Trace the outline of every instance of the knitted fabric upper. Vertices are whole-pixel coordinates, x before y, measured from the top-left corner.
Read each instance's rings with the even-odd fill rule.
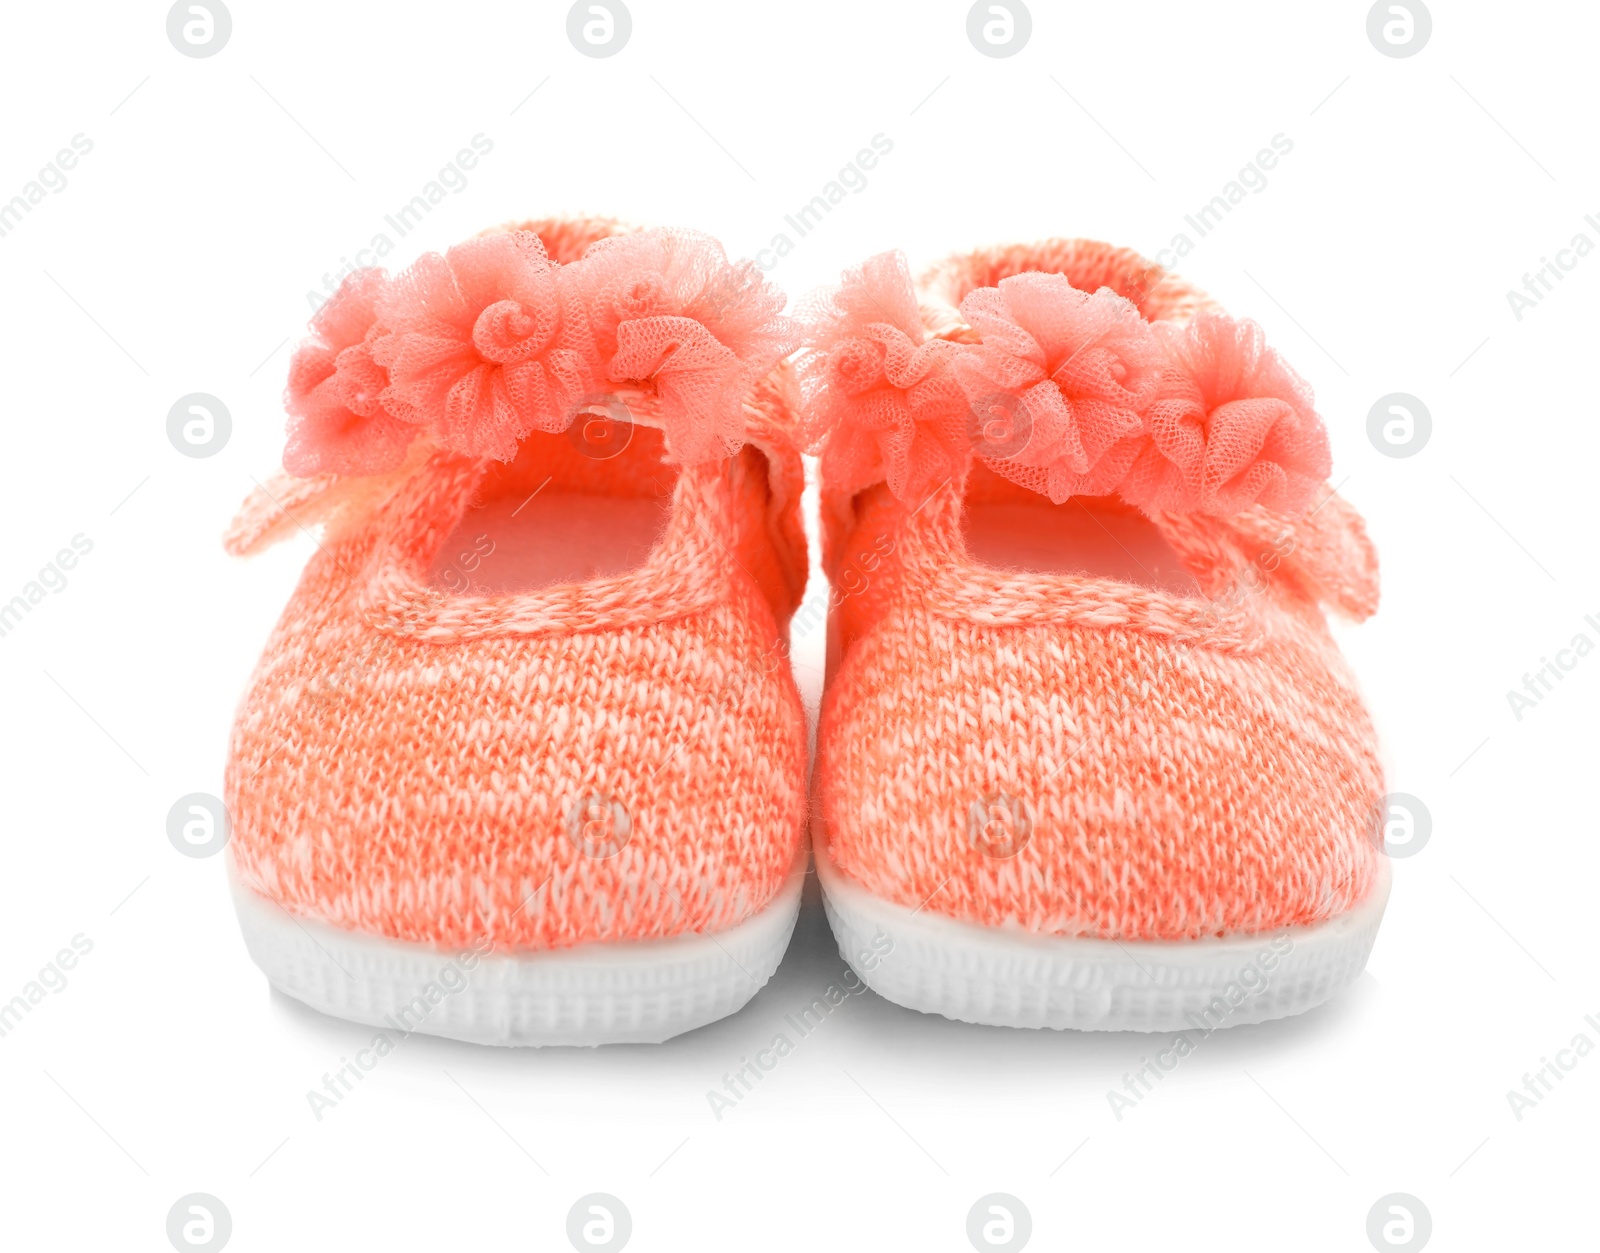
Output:
[[[323,387],[334,399],[299,405],[296,419],[321,473],[274,479],[251,496],[227,540],[243,553],[320,521],[326,533],[268,643],[235,719],[226,774],[232,858],[245,884],[297,915],[410,942],[532,950],[727,929],[760,911],[778,892],[803,843],[806,721],[787,663],[786,625],[805,588],[806,555],[798,508],[804,477],[791,436],[793,391],[771,289],[749,285],[704,236],[642,232],[595,244],[610,224],[581,222],[492,234],[424,260],[393,282],[363,275],[348,283],[317,324],[318,342],[297,354],[292,397]],[[447,544],[479,509],[544,493],[584,495],[603,520],[605,502],[662,501],[665,528],[638,566],[582,581],[489,592],[449,573]],[[568,425],[570,399],[602,392],[642,429],[620,449],[592,448]],[[373,408],[371,383],[347,387],[338,374],[352,345],[369,350],[389,399]],[[394,439],[392,422],[423,434]],[[630,281],[645,294],[623,308]]]
[[[955,474],[922,497],[902,495],[887,472],[870,479],[858,458],[829,456],[852,441],[838,422],[826,429],[822,491],[826,567],[837,588],[834,618],[839,658],[825,695],[818,733],[818,788],[829,859],[871,892],[915,910],[1040,933],[1131,940],[1181,940],[1324,921],[1364,899],[1378,870],[1369,817],[1384,785],[1375,734],[1354,682],[1325,625],[1324,606],[1360,618],[1376,608],[1376,559],[1358,516],[1324,486],[1328,448],[1301,382],[1261,344],[1258,329],[1219,314],[1200,293],[1121,249],[1055,240],[1035,248],[996,250],[937,266],[919,293],[922,324],[957,347],[949,369],[968,394],[1000,399],[973,424]],[[1134,579],[983,566],[968,554],[963,514],[980,499],[1062,510],[1113,492],[1142,510],[1193,581],[1182,590]],[[985,426],[1022,413],[1025,436]],[[896,273],[880,261],[862,273]]]
[[[298,914],[404,940],[533,948],[724,929],[757,912],[778,890],[799,848],[804,815],[805,725],[781,635],[804,582],[797,520],[775,523],[761,456],[751,464],[687,467],[673,490],[669,527],[644,567],[620,576],[513,596],[456,597],[426,579],[435,550],[483,484],[484,463],[440,453],[375,515],[334,529],[308,568],[266,648],[235,722],[226,780],[234,859],[246,883]],[[774,472],[795,511],[802,471],[792,450]],[[621,848],[596,855],[594,822]],[[549,471],[530,462],[530,492]]]
[[[1311,601],[1295,584],[1264,571],[1277,548],[1229,542],[1233,567],[1201,579],[1205,596],[1187,597],[1076,575],[1034,575],[975,567],[961,552],[958,496],[947,488],[914,516],[887,492],[857,506],[855,524],[837,544],[840,567],[867,571],[836,611],[845,655],[826,692],[818,736],[818,776],[828,858],[873,893],[913,909],[985,925],[1128,940],[1176,940],[1318,922],[1364,899],[1378,865],[1367,822],[1384,783],[1374,733],[1355,684]],[[1218,554],[1191,551],[1181,530],[1167,534],[1198,573]]]

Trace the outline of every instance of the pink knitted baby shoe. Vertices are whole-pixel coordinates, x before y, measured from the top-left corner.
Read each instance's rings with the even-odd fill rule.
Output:
[[[786,656],[786,624],[802,593],[807,561],[798,508],[803,475],[791,432],[792,382],[782,360],[796,344],[780,295],[706,236],[568,220],[497,231],[419,260],[402,274],[354,273],[318,315],[289,372],[287,472],[249,498],[227,541],[241,555],[320,522],[319,546],[269,642],[235,720],[226,777],[235,896],[250,954],[279,989],[325,1012],[382,1027],[498,1044],[658,1041],[734,1012],[775,970],[794,924],[805,863],[805,721]]]
[[[825,565],[833,585],[829,673],[818,737],[818,868],[844,956],[875,954],[857,973],[879,993],[904,1005],[978,1023],[1103,1029],[1200,1030],[1285,1016],[1320,1003],[1362,971],[1388,895],[1387,866],[1369,831],[1383,782],[1373,727],[1323,618],[1324,606],[1363,619],[1377,607],[1376,559],[1359,517],[1327,487],[1329,445],[1309,389],[1248,323],[1231,320],[1198,291],[1127,251],[1096,243],[1060,240],[955,258],[914,286],[898,253],[876,257],[815,303],[801,371],[807,441],[821,449]]]

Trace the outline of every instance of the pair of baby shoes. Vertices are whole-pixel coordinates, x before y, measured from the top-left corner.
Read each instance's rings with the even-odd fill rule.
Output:
[[[240,555],[320,524],[319,546],[267,646],[237,715],[227,769],[231,879],[248,951],[278,989],[321,1010],[364,1023],[494,1044],[656,1042],[737,1011],[772,975],[788,944],[812,856],[840,951],[867,985],[899,1004],[977,1023],[1108,1029],[1208,1029],[1293,1014],[1323,1001],[1362,971],[1388,894],[1387,868],[1369,818],[1383,789],[1374,733],[1323,611],[1363,618],[1376,608],[1376,560],[1357,515],[1328,488],[1329,444],[1307,387],[1247,323],[1129,251],[1067,239],[973,253],[913,280],[898,253],[876,257],[787,320],[782,294],[704,235],[565,219],[493,231],[391,275],[353,273],[317,315],[290,368],[286,470],[248,499],[227,540]],[[818,453],[829,663],[812,773],[804,708],[788,664],[788,631],[807,584],[801,450]]]

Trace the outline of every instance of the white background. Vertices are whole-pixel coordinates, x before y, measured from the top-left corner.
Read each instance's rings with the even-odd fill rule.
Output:
[[[634,4],[631,42],[611,59],[581,57],[565,37],[566,4],[339,5],[232,0],[232,38],[210,59],[181,57],[166,38],[164,4],[8,5],[0,44],[0,202],[19,192],[78,133],[94,148],[0,243],[0,331],[7,396],[0,602],[19,592],[78,533],[94,548],[0,645],[6,856],[0,887],[0,1002],[11,998],[80,932],[94,949],[0,1044],[0,1218],[7,1248],[167,1250],[166,1212],[186,1192],[213,1193],[233,1214],[232,1249],[564,1249],[567,1209],[585,1192],[614,1193],[633,1213],[632,1249],[966,1249],[966,1212],[986,1192],[1015,1194],[1033,1214],[1033,1247],[1367,1250],[1366,1215],[1379,1196],[1401,1190],[1426,1203],[1438,1250],[1592,1244],[1600,1054],[1586,1057],[1519,1122],[1505,1096],[1600,1014],[1594,940],[1597,655],[1519,720],[1505,696],[1600,613],[1594,546],[1596,253],[1518,321],[1505,296],[1600,212],[1592,78],[1600,11],[1590,5],[1434,4],[1432,39],[1412,58],[1380,56],[1366,35],[1366,3],[1034,4],[1032,39],[1006,60],[975,52],[962,3]],[[167,842],[165,816],[180,794],[220,791],[227,727],[248,673],[312,546],[304,537],[248,564],[225,559],[218,538],[237,501],[278,462],[287,355],[328,275],[480,132],[494,150],[386,261],[393,270],[502,220],[583,209],[707,229],[752,256],[878,132],[894,150],[771,274],[794,297],[875,251],[900,246],[916,265],[983,243],[1077,233],[1157,252],[1278,133],[1293,150],[1180,266],[1237,314],[1251,316],[1317,389],[1344,493],[1366,514],[1383,555],[1384,606],[1371,624],[1340,630],[1381,725],[1393,789],[1421,797],[1433,819],[1430,843],[1403,862],[1367,975],[1334,1003],[1296,1020],[1217,1033],[1119,1122],[1105,1096],[1166,1039],[980,1030],[854,995],[719,1122],[705,1095],[844,970],[813,908],[777,976],[744,1013],[660,1047],[501,1052],[412,1038],[319,1123],[304,1094],[371,1036],[274,996],[244,954],[219,859],[187,860]],[[1407,460],[1380,455],[1366,435],[1368,409],[1388,392],[1414,393],[1432,411],[1432,439]],[[199,390],[226,401],[234,434],[215,457],[181,457],[164,430],[173,400]],[[814,698],[821,638],[796,647]]]

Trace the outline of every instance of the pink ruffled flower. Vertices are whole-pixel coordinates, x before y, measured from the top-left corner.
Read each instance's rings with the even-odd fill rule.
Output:
[[[1300,514],[1312,503],[1331,470],[1331,449],[1309,387],[1267,344],[1257,324],[1213,313],[1200,315],[1186,327],[1160,322],[1154,327],[1170,361],[1160,392],[1145,414],[1151,439],[1121,488],[1123,496],[1148,511],[1197,512],[1230,517],[1258,505],[1283,514]]]
[[[800,366],[803,400],[803,440],[812,451],[822,450],[830,478],[853,490],[883,479],[900,500],[919,500],[964,469],[967,457],[967,402],[949,367],[960,350],[955,343],[927,337],[904,255],[890,251],[871,258],[857,270],[846,272],[841,287],[822,297],[810,320],[806,355]]]
[[[538,236],[528,230],[485,236],[450,248],[445,255],[427,254],[394,280],[377,305],[385,331],[373,341],[372,356],[389,371],[389,385],[381,398],[390,411],[407,422],[430,426],[441,445],[457,453],[511,460],[521,438],[533,430],[562,431],[596,387],[598,361],[583,318],[573,316],[571,300]]]
[[[785,295],[764,280],[752,262],[730,263],[718,241],[699,232],[660,229],[600,239],[561,273],[575,300],[584,307],[602,378],[607,384],[654,388],[660,400],[667,450],[678,462],[691,463],[732,455],[745,443],[744,399],[750,387],[796,347],[795,327],[780,315]]]
[[[290,418],[283,462],[287,472],[304,479],[320,474],[369,475],[397,469],[419,429],[390,415],[380,400],[389,378],[373,358],[372,343],[378,333],[375,308],[389,280],[382,270],[369,269],[352,272],[311,321],[312,337],[295,350],[291,362],[285,402]]]
[[[1091,295],[1073,287],[1063,275],[1031,272],[1004,278],[997,286],[971,291],[961,303],[962,315],[983,338],[956,362],[956,373],[976,413],[1007,411],[1016,433],[998,456],[985,457],[990,467],[1060,503],[1072,495],[1103,495],[1118,489],[1144,444],[1145,413],[1160,389],[1165,359],[1159,342],[1134,305],[1106,287]]]

